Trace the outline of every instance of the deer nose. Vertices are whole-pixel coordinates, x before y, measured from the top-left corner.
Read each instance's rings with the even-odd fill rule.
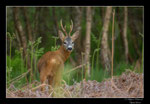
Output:
[[[69,49],[71,52],[72,48],[73,47],[68,47],[68,51]]]

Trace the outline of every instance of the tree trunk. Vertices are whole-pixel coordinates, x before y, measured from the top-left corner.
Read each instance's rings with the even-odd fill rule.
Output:
[[[39,23],[39,21],[38,23],[41,12],[41,7],[36,7],[34,17],[34,27],[33,32],[34,36],[33,34],[33,40],[35,40],[37,35],[37,38],[39,33],[38,34],[39,27],[38,29],[39,25],[38,27]]]
[[[105,7],[101,7],[101,12],[102,22],[103,22],[105,18],[104,19],[105,15]]]
[[[74,16],[75,14],[74,23],[75,23],[74,26],[74,31],[77,31],[78,30],[80,35],[79,36],[77,40],[75,42],[75,47],[76,57],[77,55],[76,59],[77,57],[76,61],[77,59],[76,63],[77,61],[76,65],[78,65],[82,64],[82,58],[80,57],[82,57],[81,53],[83,49],[82,48],[81,34],[81,28],[82,14],[82,8],[80,7],[75,7],[74,11],[75,9],[75,13]]]
[[[19,15],[19,9],[21,8],[15,7],[13,9],[13,16],[15,28],[17,32],[20,42],[21,46],[20,44],[21,47],[19,48],[23,48],[23,57],[24,61],[23,59],[24,63],[26,63],[26,62],[25,58],[26,60],[27,51],[27,42],[26,37],[24,33],[22,25],[19,18],[18,19]],[[27,69],[29,70],[31,67],[31,63],[28,55],[27,57],[28,57],[27,61],[28,59],[27,64]]]
[[[55,36],[59,36],[58,35],[59,26],[57,20],[58,22],[57,17],[55,11],[55,7],[52,8],[53,19],[55,27]]]
[[[14,7],[13,10],[14,24],[16,29],[18,33],[19,38],[21,45],[20,45],[23,49],[23,56],[25,60],[27,46],[27,42],[26,37],[24,33],[23,28],[20,21],[18,17],[19,17],[19,8],[18,7]]]
[[[117,11],[116,15],[117,14],[116,18],[117,16],[119,28],[121,37],[121,43],[123,46],[125,52],[126,47],[125,49],[125,42],[123,34],[124,36],[124,30],[125,32],[123,25],[124,25],[123,21],[124,23],[123,18],[121,18],[120,13],[121,12],[123,11],[119,11],[119,7],[117,10]],[[128,63],[132,63],[131,64],[133,63],[133,59],[128,51]],[[125,54],[125,58],[127,61],[127,56]],[[123,17],[125,16],[121,16]],[[124,19],[125,21],[125,18]],[[130,22],[129,21],[129,23],[130,23]],[[131,34],[131,36],[132,36],[132,35]]]
[[[29,18],[27,14],[27,9],[28,8],[24,7],[22,8],[25,21],[26,29],[28,37],[28,38],[31,42],[33,40],[32,37],[32,29],[30,23]]]
[[[136,51],[137,55],[138,53],[139,59],[141,57],[141,53],[139,49],[138,43],[137,39],[138,41],[138,36],[141,37],[137,34],[139,34],[139,30],[136,25],[140,25],[138,24],[136,24],[136,20],[133,19],[135,19],[132,14],[134,13],[131,11],[129,11],[129,20],[128,18],[129,22],[129,27],[131,31],[131,38],[133,41],[133,46]],[[130,9],[129,8],[129,10],[130,10]],[[143,31],[142,32],[143,34]]]
[[[124,21],[123,34],[123,39],[125,50],[125,55],[126,63],[128,63],[128,45],[127,32],[127,23],[128,11],[127,7],[124,7]]]
[[[90,47],[91,49],[90,44],[90,39],[91,41],[90,37],[91,31],[92,17],[92,12],[91,7],[87,7],[86,10],[86,39],[85,43],[86,41],[85,46],[85,61],[87,64],[88,78],[90,75]]]
[[[46,35],[47,31],[50,31],[50,29],[53,29],[48,27],[48,22],[46,21],[51,21],[49,19],[49,12],[50,12],[48,7],[41,7],[41,13],[39,19],[39,23],[41,23],[37,26],[39,26],[38,29],[38,35],[39,33],[42,38],[42,40],[43,46],[47,44],[48,43],[46,43],[48,38],[47,37]],[[51,22],[49,22],[49,23],[50,23]]]
[[[110,19],[112,11],[112,7],[107,7],[106,10],[106,12],[104,20],[103,31],[102,35],[101,48],[101,59],[103,68],[110,72],[111,57],[110,48],[109,50],[108,41],[108,31]]]

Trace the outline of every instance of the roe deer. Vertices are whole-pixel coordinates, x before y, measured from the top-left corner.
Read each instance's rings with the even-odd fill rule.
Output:
[[[66,31],[66,27],[67,26],[63,27],[62,23],[62,19],[60,22],[63,33],[61,30],[60,29],[58,33],[60,40],[61,38],[62,44],[58,50],[54,51],[49,51],[46,53],[39,59],[38,64],[37,66],[40,74],[40,80],[43,85],[46,81],[46,79],[48,79],[48,83],[53,87],[54,87],[60,84],[61,75],[64,68],[64,62],[66,61],[74,47],[74,42],[77,38],[79,35],[79,31],[76,31],[72,36],[70,35],[72,31],[73,27],[73,23],[71,20],[70,31],[68,35]],[[44,87],[42,87],[41,89],[43,92],[44,88]],[[65,34],[64,36],[63,32],[65,33]]]

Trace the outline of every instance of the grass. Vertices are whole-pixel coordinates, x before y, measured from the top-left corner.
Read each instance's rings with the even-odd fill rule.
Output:
[[[64,74],[73,68],[70,64],[71,63],[67,63],[66,62],[63,76],[63,80],[65,80],[68,85],[71,85],[75,83],[75,82],[79,82],[82,81],[83,76],[82,75],[82,68],[80,68],[70,72],[71,73]],[[91,76],[90,78],[86,77],[86,80],[95,80],[99,82],[100,82],[107,78],[109,78],[112,76],[108,75],[108,74],[104,69],[96,67],[94,67],[91,72]],[[114,76],[118,76],[122,74],[122,73],[126,71],[126,69],[130,69],[133,70],[133,65],[127,64],[125,62],[121,62],[115,67],[114,68]]]

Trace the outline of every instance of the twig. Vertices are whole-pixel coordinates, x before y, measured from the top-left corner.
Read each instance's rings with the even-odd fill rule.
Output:
[[[30,68],[28,71],[24,73],[13,79],[6,83],[11,83],[15,82],[22,78],[32,70]],[[16,80],[17,78],[18,80]],[[14,81],[15,79],[16,81]],[[20,79],[20,77],[21,77],[21,78]]]
[[[67,85],[66,81],[62,79],[62,83],[63,81],[65,85]]]
[[[122,93],[126,95],[128,94],[126,94],[117,87],[114,83],[113,78],[111,80],[111,84],[115,89],[121,93]]]
[[[48,84],[42,84],[38,86],[31,89],[33,91],[37,89],[42,86],[46,86]]]
[[[132,82],[127,89],[126,93],[127,92],[128,93],[130,89],[133,84]]]
[[[53,92],[54,93],[53,89],[52,91],[49,95],[48,97],[52,97]]]
[[[6,88],[6,93],[10,94],[11,96],[12,98],[12,96],[15,97],[16,97],[14,93],[13,93],[7,89]]]
[[[114,22],[115,12],[115,8],[113,11],[113,18],[112,31],[112,67],[111,74],[113,80],[113,57],[114,53],[113,55],[114,47]]]
[[[65,72],[65,74],[75,70],[82,67],[83,65],[84,67],[87,63],[83,64],[82,64],[72,69],[67,72]]]
[[[28,84],[20,89],[13,92],[14,93],[18,92],[19,91],[24,90],[28,87],[29,89],[31,85],[35,83],[36,82],[32,82],[34,83]]]
[[[69,97],[72,97],[71,94],[67,88],[66,90],[61,87],[59,88],[61,89],[65,92],[63,93],[67,93],[71,96]]]

